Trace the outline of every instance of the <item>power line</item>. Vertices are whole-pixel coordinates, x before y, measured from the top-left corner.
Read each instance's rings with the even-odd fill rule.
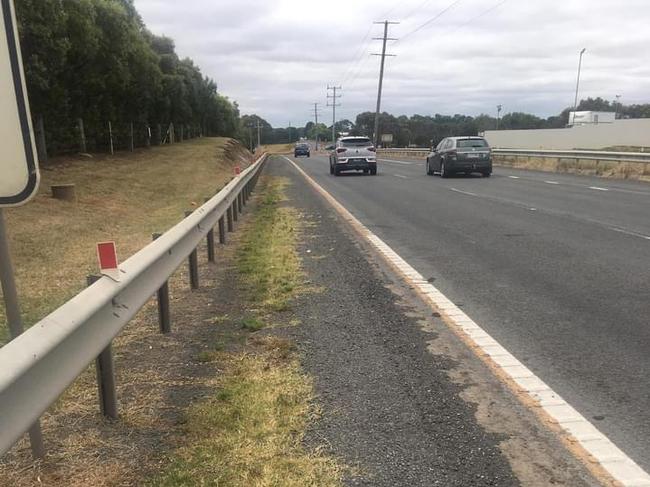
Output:
[[[348,66],[343,77],[343,83],[345,83],[348,77],[353,71],[361,60],[365,51],[371,40],[370,37],[369,39],[372,30],[373,24],[371,24],[368,30],[360,43],[360,48],[356,51],[352,62]],[[364,44],[367,39],[369,41]]]
[[[422,24],[415,29],[402,36],[401,39],[402,41],[408,37],[412,35],[434,22],[463,0],[455,0],[442,10]]]
[[[509,0],[501,0],[489,8],[482,12],[478,15],[463,23],[456,26],[454,30],[456,30],[462,27],[470,24],[482,17],[495,10],[508,1]]]

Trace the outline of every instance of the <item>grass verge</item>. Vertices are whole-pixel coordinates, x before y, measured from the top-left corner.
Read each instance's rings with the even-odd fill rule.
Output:
[[[299,290],[303,278],[298,255],[295,250],[298,216],[294,208],[279,206],[284,199],[284,189],[289,182],[283,178],[270,178],[267,182],[264,194],[258,205],[253,224],[246,232],[238,253],[237,264],[247,287],[250,301],[259,305],[262,311],[286,311],[289,307],[289,301]]]
[[[240,487],[259,486],[341,486],[342,469],[336,461],[319,451],[309,451],[303,445],[303,436],[308,425],[319,413],[313,403],[311,379],[302,372],[293,344],[287,339],[257,333],[270,318],[286,321],[290,301],[301,288],[303,276],[296,248],[299,220],[295,209],[281,205],[287,181],[281,178],[264,178],[254,220],[245,228],[236,258],[237,268],[244,290],[243,297],[248,309],[247,316],[242,319],[232,318],[233,330],[227,336],[222,333],[210,357],[220,365],[219,388],[211,397],[192,406],[187,414],[185,445],[176,451],[165,470],[149,484],[158,487],[207,485]],[[236,333],[248,335],[243,349],[236,337]]]
[[[335,461],[317,452],[306,452],[301,445],[303,433],[309,420],[315,413],[311,400],[311,382],[300,370],[300,366],[294,355],[289,341],[275,337],[261,337],[253,340],[255,351],[242,354],[221,353],[217,359],[225,369],[219,392],[211,398],[192,407],[187,416],[187,440],[189,445],[179,450],[164,474],[151,483],[157,487],[174,487],[203,485],[236,487],[271,486],[301,487],[311,485],[326,487],[340,485],[340,470]]]
[[[112,156],[100,155],[90,159],[78,158],[60,159],[42,168],[42,180],[38,196],[27,205],[6,211],[16,276],[26,324],[30,326],[85,287],[85,275],[96,271],[95,242],[115,239],[121,261],[131,255],[151,241],[151,233],[164,231],[180,220],[185,210],[202,203],[204,197],[213,195],[232,175],[233,166],[243,164],[250,154],[240,145],[231,139],[219,138],[202,138],[178,144]],[[75,183],[77,195],[77,203],[54,200],[49,193],[50,184]],[[6,341],[6,321],[3,304],[0,299],[0,345]]]

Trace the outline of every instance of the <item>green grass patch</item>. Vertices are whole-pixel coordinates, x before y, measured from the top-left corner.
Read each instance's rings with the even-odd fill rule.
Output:
[[[247,318],[242,321],[242,328],[246,330],[254,332],[254,331],[258,331],[265,327],[265,324],[260,319],[256,318]]]
[[[290,309],[290,299],[300,290],[302,275],[299,258],[295,249],[297,241],[298,214],[294,208],[285,207],[280,204],[284,199],[284,189],[289,182],[284,178],[270,177],[265,180],[265,193],[259,205],[253,222],[246,230],[237,257],[237,267],[250,291],[250,299],[270,311],[280,312]]]
[[[228,486],[235,487],[268,486],[301,487],[310,485],[326,487],[341,486],[341,469],[335,461],[316,451],[307,451],[302,445],[303,433],[308,422],[316,413],[312,404],[312,381],[301,372],[290,342],[276,337],[262,337],[256,340],[253,353],[239,354],[222,354],[219,362],[225,364],[220,390],[211,398],[191,408],[187,415],[187,446],[179,450],[165,469],[150,485],[162,487],[207,486]]]

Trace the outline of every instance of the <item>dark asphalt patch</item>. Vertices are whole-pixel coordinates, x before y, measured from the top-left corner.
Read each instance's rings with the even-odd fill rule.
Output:
[[[364,256],[362,249],[343,228],[333,210],[322,201],[284,161],[272,158],[265,170],[272,175],[288,177],[293,183],[287,190],[291,205],[303,212],[310,225],[306,225],[301,251],[304,267],[311,284],[323,291],[304,295],[294,304],[294,312],[303,324],[288,330],[302,351],[304,368],[314,377],[317,400],[323,409],[323,416],[308,433],[306,442],[313,446],[326,444],[333,454],[344,459],[354,469],[345,482],[352,486],[508,486],[520,485],[497,444],[505,437],[486,432],[476,421],[474,408],[459,397],[462,387],[452,382],[446,373],[455,363],[444,356],[435,356],[427,351],[427,342],[435,339],[435,335],[423,333],[416,318],[397,303],[397,298]]]

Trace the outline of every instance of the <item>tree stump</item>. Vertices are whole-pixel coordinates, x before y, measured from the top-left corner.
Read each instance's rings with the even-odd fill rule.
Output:
[[[73,202],[76,202],[75,184],[63,184],[61,185],[52,185],[51,188],[53,198],[56,199]]]

